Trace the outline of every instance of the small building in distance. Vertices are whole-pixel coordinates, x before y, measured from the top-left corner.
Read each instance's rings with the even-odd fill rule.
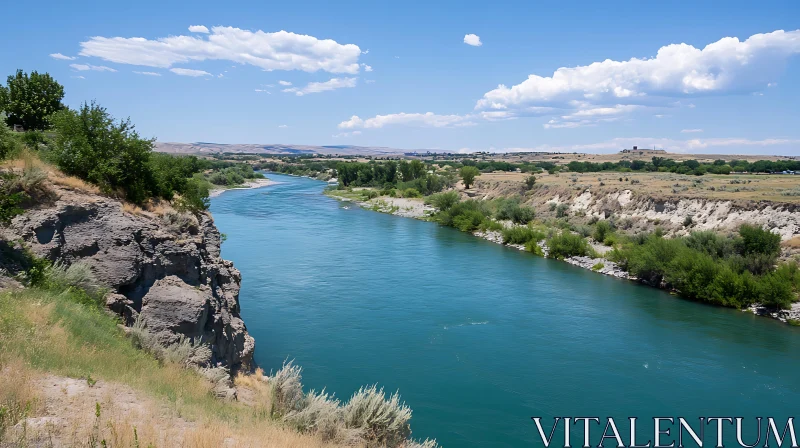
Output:
[[[633,146],[632,149],[624,149],[619,153],[624,154],[630,154],[634,153],[645,154],[666,154],[666,150],[660,149],[638,148],[638,146]]]

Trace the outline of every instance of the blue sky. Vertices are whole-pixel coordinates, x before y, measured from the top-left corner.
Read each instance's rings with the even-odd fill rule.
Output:
[[[18,13],[0,29],[0,73],[13,73],[15,69],[47,71],[66,86],[66,104],[73,106],[94,98],[118,117],[130,116],[142,134],[167,142],[272,143],[383,146],[460,151],[554,150],[559,151],[612,152],[635,144],[696,153],[800,154],[800,2],[547,2],[406,1],[402,2],[150,2],[44,2],[37,3],[37,14]]]

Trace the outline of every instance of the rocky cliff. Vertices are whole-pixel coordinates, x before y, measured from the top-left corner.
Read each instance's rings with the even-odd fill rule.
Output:
[[[220,235],[209,213],[195,215],[172,211],[146,212],[106,197],[60,189],[51,203],[37,207],[14,219],[9,227],[4,230],[6,241],[22,240],[36,255],[66,264],[81,262],[88,264],[98,280],[112,291],[107,297],[107,305],[130,326],[139,314],[148,327],[166,345],[177,342],[184,336],[211,346],[211,358],[202,361],[209,366],[223,366],[235,371],[250,366],[255,343],[241,318],[238,297],[241,279],[239,271],[230,262],[220,258]]]

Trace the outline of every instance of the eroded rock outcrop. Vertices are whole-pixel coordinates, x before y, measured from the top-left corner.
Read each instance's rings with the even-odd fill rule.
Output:
[[[192,215],[170,212],[162,216],[149,213],[127,213],[119,201],[95,195],[62,191],[59,199],[49,206],[31,210],[15,218],[5,231],[7,240],[22,240],[36,255],[68,264],[80,261],[89,265],[99,281],[113,291],[107,297],[107,306],[130,325],[140,313],[149,327],[166,344],[177,342],[183,336],[209,344],[212,352],[210,363],[227,367],[234,371],[251,365],[254,342],[241,318],[238,298],[241,278],[239,271],[230,262],[220,258],[220,235],[209,214]]]

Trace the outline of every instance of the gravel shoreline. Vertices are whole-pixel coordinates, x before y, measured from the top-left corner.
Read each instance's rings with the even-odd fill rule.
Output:
[[[246,182],[238,186],[229,188],[218,188],[212,189],[209,193],[210,198],[216,197],[227,191],[239,189],[252,189],[265,187],[271,185],[279,183],[268,179],[256,179],[251,181]]]

